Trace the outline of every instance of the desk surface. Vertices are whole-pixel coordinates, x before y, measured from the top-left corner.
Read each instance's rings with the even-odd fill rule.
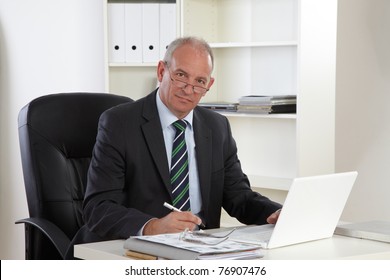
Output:
[[[283,260],[294,259],[298,260],[307,259],[317,260],[336,259],[390,259],[390,244],[388,243],[360,239],[335,235],[331,238],[309,242],[280,248],[267,250],[263,250],[265,260]],[[129,258],[124,255],[124,240],[114,240],[110,241],[75,245],[74,250],[74,255],[76,258],[92,260],[128,260]]]

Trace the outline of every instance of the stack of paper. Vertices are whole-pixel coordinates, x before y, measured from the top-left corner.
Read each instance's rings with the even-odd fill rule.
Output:
[[[287,113],[296,113],[296,104],[297,102],[296,95],[278,95],[270,96],[252,95],[244,96],[239,99],[239,104],[237,107],[237,112],[246,113],[260,113],[264,114]]]
[[[258,245],[242,243],[227,239],[215,245],[216,238],[203,236],[199,237],[194,236],[189,239],[181,240],[180,234],[159,234],[161,235],[140,236],[131,237],[125,241],[124,247],[127,255],[131,255],[131,252],[135,252],[166,259],[179,259],[183,260],[198,259],[249,259],[260,258],[263,256]]]
[[[216,111],[231,112],[236,112],[237,110],[237,103],[219,102],[206,102],[208,103],[203,102],[201,103],[199,103],[198,106]]]

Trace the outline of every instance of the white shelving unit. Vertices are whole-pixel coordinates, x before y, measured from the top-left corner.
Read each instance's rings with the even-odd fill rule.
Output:
[[[298,99],[297,114],[259,115],[227,113],[239,151],[239,156],[245,173],[249,176],[253,187],[267,193],[271,198],[282,202],[291,182],[292,178],[334,172],[335,92],[336,25],[337,17],[337,0],[177,0],[177,35],[200,36],[207,40],[213,48],[215,59],[215,70],[213,74],[216,80],[210,91],[202,101],[207,102],[223,101],[237,102],[240,96],[252,94],[271,95],[296,94]],[[107,60],[107,91],[128,96],[136,100],[150,92],[157,86],[156,73],[156,63],[139,64],[110,64]],[[143,1],[165,3],[168,1]],[[140,2],[128,0],[124,2]]]

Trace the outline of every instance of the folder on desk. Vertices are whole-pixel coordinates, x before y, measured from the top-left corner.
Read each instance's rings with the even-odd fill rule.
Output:
[[[159,59],[159,3],[142,3],[142,44],[143,62],[157,62]]]
[[[160,6],[160,44],[159,42],[160,48],[160,59],[163,59],[164,56],[167,48],[170,43],[176,38],[176,4],[174,3],[161,3]]]
[[[125,62],[125,7],[123,3],[109,3],[107,7],[108,11],[108,38],[109,58],[109,62],[121,62],[121,63]]]
[[[124,249],[133,252],[137,252],[160,258],[167,259],[192,260],[201,259],[246,259],[261,258],[263,255],[259,249],[259,246],[253,244],[249,244],[232,241],[228,239],[218,244],[208,245],[200,245],[193,239],[190,241],[184,241],[179,238],[180,234],[159,234],[161,235],[139,236],[131,237],[126,240],[124,244]]]
[[[134,62],[142,63],[142,7],[141,3],[126,3],[125,6],[125,61],[129,63]]]
[[[126,256],[132,258],[132,259],[147,260],[155,260],[160,259],[157,256],[151,255],[130,250],[126,250],[125,253]]]

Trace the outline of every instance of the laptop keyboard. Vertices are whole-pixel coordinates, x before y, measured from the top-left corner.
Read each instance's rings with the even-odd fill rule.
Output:
[[[272,230],[269,230],[260,232],[253,233],[240,235],[239,238],[243,240],[253,241],[264,242],[268,242],[270,239],[273,231]]]

